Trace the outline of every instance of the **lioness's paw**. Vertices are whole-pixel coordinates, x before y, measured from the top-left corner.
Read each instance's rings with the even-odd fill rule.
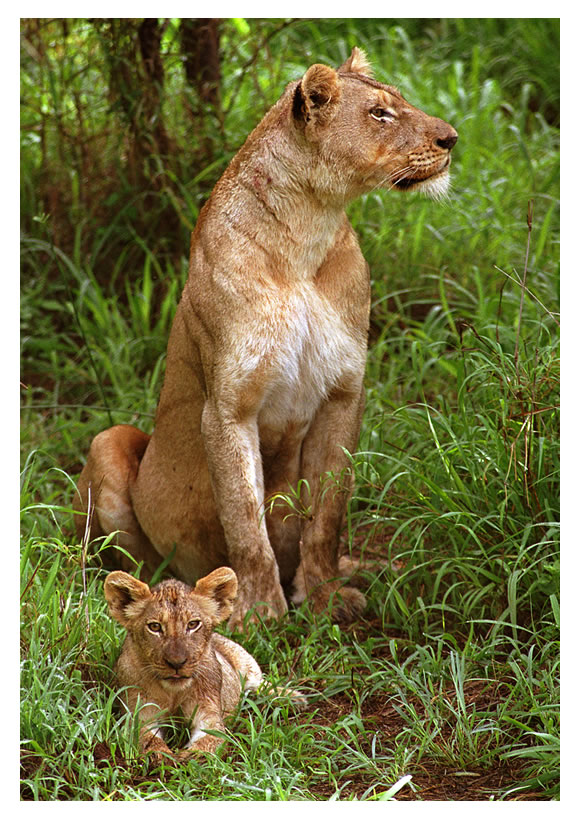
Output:
[[[332,619],[342,623],[349,623],[359,618],[366,608],[366,597],[361,591],[353,587],[345,586],[336,592],[332,599]]]
[[[257,598],[254,600],[242,599],[238,598],[235,603],[233,612],[228,623],[230,629],[237,631],[244,631],[245,627],[248,623],[258,624],[264,620],[279,618],[286,613],[288,608],[284,595],[281,591],[280,594],[271,598]]]
[[[349,623],[357,619],[363,612],[366,606],[366,599],[363,593],[354,587],[344,586],[333,589],[331,583],[319,587],[310,594],[315,612],[321,613],[330,608],[332,620],[341,623]]]

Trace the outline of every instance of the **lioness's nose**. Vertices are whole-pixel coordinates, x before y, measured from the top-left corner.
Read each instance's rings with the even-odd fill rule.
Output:
[[[447,150],[451,150],[456,143],[458,138],[458,134],[451,126],[447,126],[446,133],[439,134],[434,141],[436,146]]]
[[[436,144],[440,147],[448,150],[452,149],[457,141],[457,134],[455,134],[443,139],[439,138],[436,140]]]

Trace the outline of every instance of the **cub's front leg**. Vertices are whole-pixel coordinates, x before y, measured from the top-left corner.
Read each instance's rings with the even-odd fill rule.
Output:
[[[199,735],[194,734],[186,746],[177,753],[176,758],[181,762],[189,761],[198,752],[207,752],[213,754],[217,751],[218,747],[224,742],[222,737],[201,732]]]
[[[219,735],[209,734],[208,730],[222,733],[226,731],[222,716],[221,703],[217,701],[204,704],[196,704],[193,708],[193,723],[189,740],[185,747],[178,752],[176,757],[180,761],[187,761],[198,752],[208,752],[213,754],[224,741]]]
[[[262,602],[261,614],[278,616],[287,611],[287,603],[281,586],[278,564],[267,533],[264,511],[264,488],[257,419],[256,414],[250,411],[240,418],[241,408],[233,411],[228,404],[214,400],[207,400],[202,417],[202,431],[217,508],[227,541],[229,563],[236,573],[239,582],[238,594],[229,623],[232,628],[241,628],[246,612]]]
[[[138,718],[140,726],[139,731],[139,747],[141,752],[149,756],[154,765],[159,765],[163,762],[167,765],[172,765],[176,757],[163,738],[163,730],[160,725],[164,713],[155,704],[150,704],[142,707],[138,713]],[[137,704],[133,702],[133,710]]]

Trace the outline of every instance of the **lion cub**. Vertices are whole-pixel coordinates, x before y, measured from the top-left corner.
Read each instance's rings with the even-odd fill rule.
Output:
[[[214,752],[221,742],[221,738],[206,733],[206,730],[224,730],[224,716],[234,711],[243,689],[256,690],[262,682],[262,673],[255,659],[237,643],[213,632],[215,626],[230,616],[238,587],[237,577],[231,568],[221,567],[198,581],[194,589],[175,579],[163,581],[152,588],[121,570],[110,573],[105,580],[104,591],[110,613],[128,632],[115,668],[118,683],[126,689],[123,695],[127,707],[133,714],[139,706],[140,747],[143,752],[152,752],[157,760],[166,755],[174,756],[163,738],[162,720],[166,716],[179,715],[190,721],[190,738],[185,748],[178,753],[178,759],[187,759],[195,749]],[[287,692],[300,702],[299,693]]]

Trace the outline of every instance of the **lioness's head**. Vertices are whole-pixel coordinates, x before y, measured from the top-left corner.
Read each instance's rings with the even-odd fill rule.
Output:
[[[104,591],[111,616],[125,627],[143,666],[143,674],[157,678],[168,687],[177,687],[196,675],[196,668],[208,645],[214,626],[230,616],[237,591],[237,579],[233,569],[221,567],[197,582],[194,589],[174,579],[164,581],[152,588],[125,572],[117,571],[110,573],[105,580]]]
[[[344,180],[344,198],[351,198],[379,186],[403,191],[420,190],[433,196],[441,196],[447,191],[450,152],[457,140],[457,131],[443,120],[430,116],[408,103],[396,89],[373,79],[369,64],[362,50],[354,48],[350,57],[338,70],[321,64],[311,66],[301,80],[293,86],[292,114],[296,128],[315,149],[319,165],[318,183],[329,190],[336,189],[336,174]]]

